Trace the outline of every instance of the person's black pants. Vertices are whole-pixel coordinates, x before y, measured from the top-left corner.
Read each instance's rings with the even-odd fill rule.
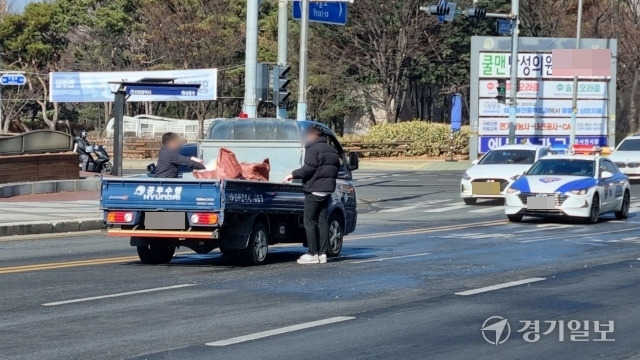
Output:
[[[304,213],[304,224],[308,245],[308,250],[310,254],[326,254],[328,246],[329,227],[327,217],[327,211],[330,200],[330,195],[322,197],[311,194],[305,194]]]

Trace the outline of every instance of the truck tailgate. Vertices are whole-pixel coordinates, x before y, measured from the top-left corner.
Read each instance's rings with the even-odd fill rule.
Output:
[[[206,210],[210,211],[220,209],[220,181],[214,180],[202,180],[198,181],[178,179],[136,178],[102,178],[100,205],[102,209],[151,210]]]

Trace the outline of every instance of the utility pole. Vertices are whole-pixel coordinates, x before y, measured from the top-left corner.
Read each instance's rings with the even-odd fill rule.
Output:
[[[574,75],[573,84],[573,94],[572,107],[571,122],[570,143],[570,147],[573,147],[575,144],[577,121],[578,105],[577,107],[578,87],[578,77]],[[581,35],[582,20],[583,6],[583,0],[579,0],[578,7],[577,29],[576,38],[576,49],[580,49]]]
[[[512,34],[511,39],[512,43],[511,60],[511,87],[509,107],[509,144],[515,144],[516,140],[516,134],[517,106],[516,99],[517,101],[518,81],[518,66],[519,38],[519,0],[512,0],[512,7],[511,11],[512,23]]]
[[[297,121],[303,121],[307,119],[307,93],[308,81],[307,77],[308,71],[308,50],[309,16],[309,0],[301,0],[301,35],[299,68],[298,104],[297,102]]]
[[[250,118],[254,118],[257,116],[256,89],[257,63],[258,29],[258,17],[260,0],[247,0],[246,39],[245,81],[245,91],[243,111]]]
[[[283,67],[287,67],[288,47],[288,0],[278,0],[278,42],[277,65]],[[276,104],[277,109],[276,112],[276,117],[279,119],[283,119],[287,118],[287,110],[286,105],[280,105]]]

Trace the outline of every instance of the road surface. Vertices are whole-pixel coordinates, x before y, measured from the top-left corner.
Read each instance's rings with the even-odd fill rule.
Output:
[[[460,172],[362,172],[357,173],[360,214],[357,232],[347,237],[342,255],[325,266],[300,266],[294,260],[305,250],[298,246],[272,246],[268,265],[259,267],[237,267],[218,252],[199,256],[181,248],[169,266],[147,266],[140,264],[127,239],[108,238],[99,233],[14,240],[0,239],[0,359],[328,359],[640,359],[638,294],[640,289],[640,186],[632,185],[632,216],[624,222],[607,215],[595,226],[566,221],[528,220],[518,224],[507,222],[499,202],[481,202],[474,206],[464,206],[458,196]]]

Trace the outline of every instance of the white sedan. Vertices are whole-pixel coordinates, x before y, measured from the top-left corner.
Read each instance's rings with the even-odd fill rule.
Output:
[[[633,179],[640,179],[640,135],[635,135],[626,138],[620,143],[613,153],[607,157],[616,164],[622,173]]]
[[[551,155],[537,161],[525,175],[521,177],[507,188],[505,192],[505,213],[510,221],[517,222],[521,221],[524,216],[543,217],[550,216],[565,216],[582,218],[588,223],[596,223],[600,215],[607,213],[614,213],[617,219],[625,219],[629,216],[630,200],[631,196],[629,180],[609,159],[595,155]]]
[[[520,175],[527,171],[536,160],[548,154],[549,150],[548,147],[537,145],[506,145],[491,150],[480,159],[473,162],[474,165],[464,173],[461,181],[460,194],[465,204],[470,205],[475,204],[478,199],[498,199],[504,197],[504,190]]]

